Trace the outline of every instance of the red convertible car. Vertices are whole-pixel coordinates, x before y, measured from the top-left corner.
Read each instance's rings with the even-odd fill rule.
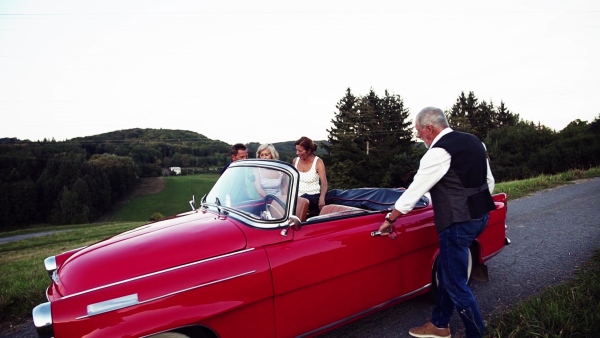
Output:
[[[33,308],[33,322],[42,337],[282,337],[314,336],[380,309],[435,289],[434,266],[439,251],[430,199],[425,195],[414,210],[402,217],[391,234],[380,234],[376,231],[404,189],[379,189],[371,188],[328,191],[325,207],[316,215],[307,215],[308,201],[298,195],[298,171],[288,163],[270,160],[245,160],[233,162],[198,206],[192,199],[192,211],[134,229],[91,245],[47,258],[44,263],[52,281],[46,292],[48,301]],[[509,241],[505,236],[506,194],[493,195],[496,205],[485,231],[471,247],[472,267],[477,268],[502,250]],[[281,193],[261,196],[256,189],[262,171],[279,171],[285,188]]]

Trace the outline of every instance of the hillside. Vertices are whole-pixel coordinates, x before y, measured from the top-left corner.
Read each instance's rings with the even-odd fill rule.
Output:
[[[131,129],[121,130],[90,136],[75,138],[69,142],[77,142],[83,145],[88,144],[100,145],[115,144],[124,144],[149,145],[159,143],[177,145],[179,146],[184,145],[192,147],[196,146],[205,148],[207,147],[228,153],[231,145],[219,140],[212,140],[201,134],[195,132],[184,130],[160,129],[145,129],[135,128]],[[282,160],[287,161],[295,157],[295,140],[291,141],[279,142],[272,143],[280,154]],[[256,142],[247,143],[249,153],[249,157],[253,158],[260,143]],[[327,141],[314,140],[318,144],[317,154],[322,155],[326,153],[322,143],[327,144]]]
[[[220,145],[228,145],[220,140],[212,140],[201,134],[195,132],[184,130],[162,129],[148,129],[135,128],[130,129],[114,131],[97,135],[75,138],[69,141],[81,142],[84,143],[92,141],[98,143],[102,143],[106,142],[113,143],[139,142],[150,143],[158,142],[179,144],[186,143],[191,145],[195,144],[202,145],[209,143]]]

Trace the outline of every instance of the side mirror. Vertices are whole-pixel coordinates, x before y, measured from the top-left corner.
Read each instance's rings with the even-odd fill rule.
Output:
[[[300,219],[296,216],[295,215],[291,215],[289,220],[289,224],[293,229],[297,231],[301,229],[302,225],[302,223]]]
[[[291,215],[289,219],[289,221],[288,226],[281,231],[281,235],[283,236],[287,236],[287,233],[290,228],[295,229],[293,230],[298,231],[300,230],[302,226],[302,222],[301,221],[297,216],[293,215]]]

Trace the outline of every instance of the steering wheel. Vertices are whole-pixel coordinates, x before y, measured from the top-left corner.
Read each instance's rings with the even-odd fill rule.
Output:
[[[273,215],[275,219],[281,219],[285,216],[286,203],[276,196],[272,194],[266,194],[264,198],[265,204],[265,209],[269,214]],[[271,203],[269,203],[273,201],[276,201],[279,206],[276,205]]]

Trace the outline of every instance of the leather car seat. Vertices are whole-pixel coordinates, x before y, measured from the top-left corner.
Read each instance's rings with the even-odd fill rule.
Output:
[[[358,208],[349,206],[333,204],[328,204],[323,207],[320,212],[319,215],[323,215],[335,213],[351,214],[352,213],[363,213],[365,210]]]
[[[295,215],[302,221],[300,222],[305,222],[307,218],[309,205],[309,200],[303,197],[298,197],[296,205]]]

